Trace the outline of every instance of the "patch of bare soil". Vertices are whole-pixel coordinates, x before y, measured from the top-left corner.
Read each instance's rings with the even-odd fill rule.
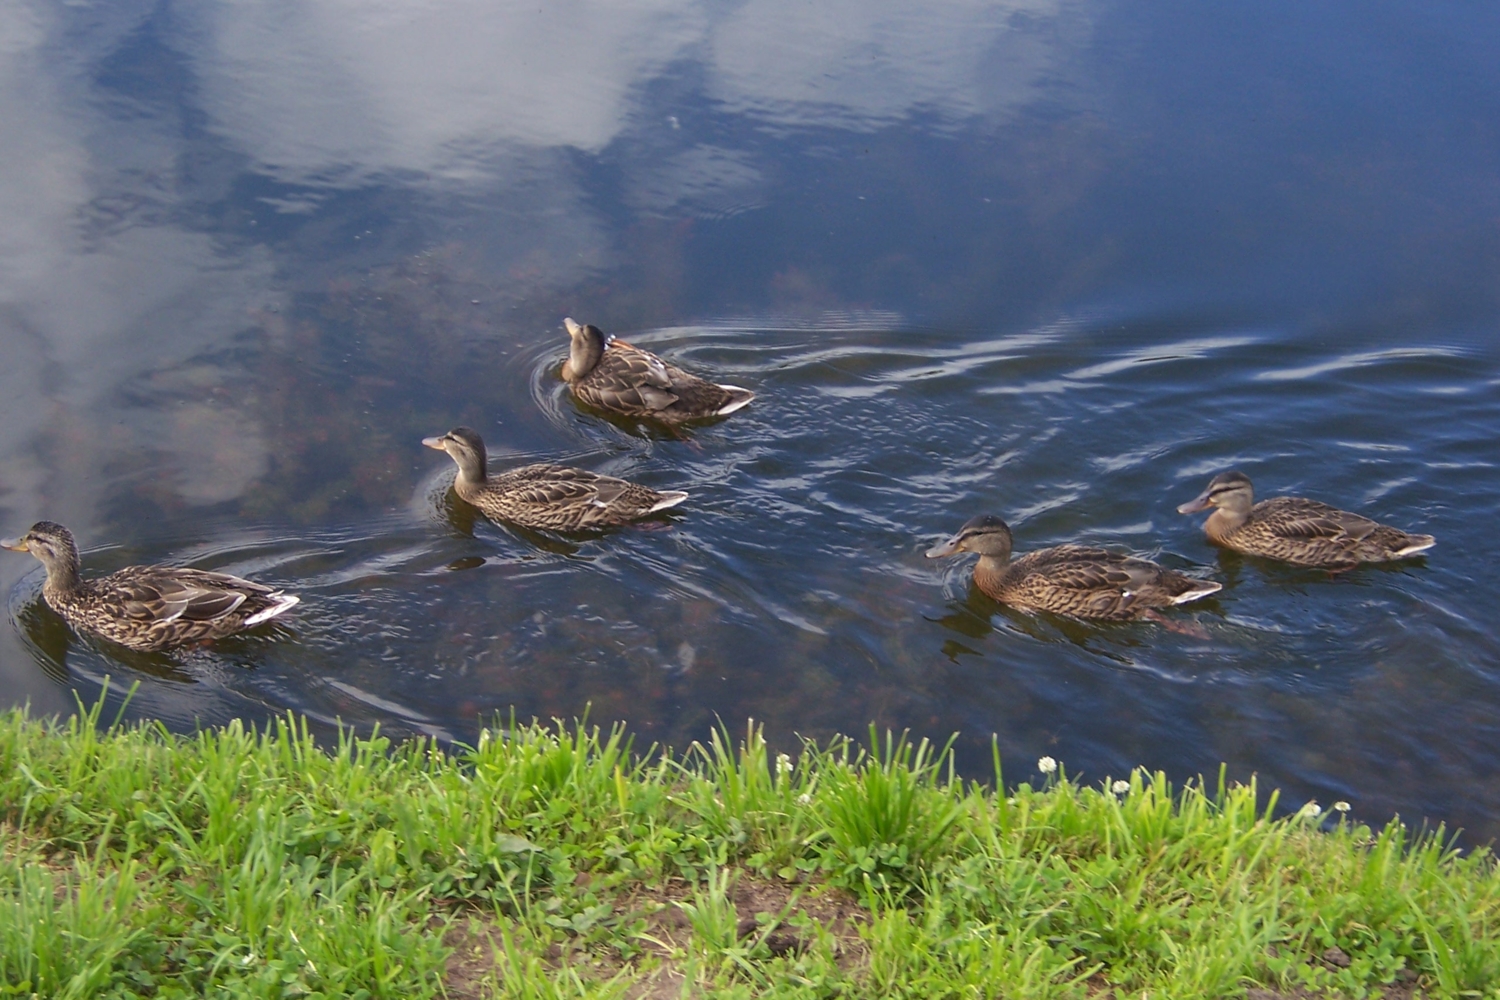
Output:
[[[840,966],[850,971],[863,963],[867,951],[857,929],[869,916],[851,894],[824,886],[787,883],[739,871],[729,895],[738,917],[737,933],[752,957],[768,960],[806,951],[821,933],[829,939]],[[629,1000],[675,1000],[682,996],[686,977],[683,967],[691,946],[692,931],[688,915],[676,904],[693,900],[694,885],[676,879],[662,886],[638,886],[613,902],[620,924],[642,921],[646,927],[632,940],[654,958],[644,970],[621,960],[612,948],[554,947],[546,958],[552,967],[586,966],[588,980],[608,979],[622,973],[635,980],[623,995]],[[489,918],[474,916],[448,929],[444,943],[453,950],[447,962],[444,983],[447,995],[455,1000],[475,1000],[490,995],[484,984],[498,971],[496,954],[501,942],[498,926]]]
[[[484,982],[496,969],[495,957],[500,945],[499,937],[491,923],[475,918],[450,928],[444,937],[444,945],[453,949],[447,960],[444,975],[444,984],[449,1000],[476,1000],[490,994],[483,987]]]
[[[861,965],[867,950],[857,929],[869,916],[850,893],[824,886],[789,883],[740,871],[729,895],[738,916],[737,931],[740,940],[763,958],[778,958],[803,952],[814,942],[819,927],[830,940],[839,965],[848,971]],[[642,887],[629,898],[630,907],[645,918],[647,929],[642,939],[660,960],[658,968],[624,994],[628,1000],[666,1000],[680,996],[684,977],[679,961],[690,945],[692,933],[689,918],[677,904],[692,899],[693,885],[676,880],[662,887]]]

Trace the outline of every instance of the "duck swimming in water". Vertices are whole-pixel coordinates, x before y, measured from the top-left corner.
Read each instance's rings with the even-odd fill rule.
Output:
[[[47,604],[77,631],[92,633],[132,649],[149,652],[220,638],[276,618],[300,602],[297,596],[231,575],[184,567],[162,566],[131,566],[94,580],[81,577],[79,553],[72,533],[60,524],[41,520],[19,538],[0,541],[5,549],[32,553],[44,566],[48,575],[41,594]]]
[[[1185,515],[1215,507],[1203,528],[1212,543],[1241,552],[1296,564],[1339,571],[1364,563],[1392,561],[1413,556],[1434,546],[1436,539],[1430,535],[1408,533],[1315,500],[1297,497],[1276,497],[1255,503],[1251,480],[1241,472],[1231,470],[1214,477],[1200,496],[1176,508]]]
[[[658,421],[670,425],[728,415],[748,404],[756,394],[738,386],[710,383],[618,338],[607,338],[599,328],[564,319],[571,340],[568,360],[563,364],[562,375],[577,399],[600,410]]]
[[[980,515],[967,522],[953,537],[926,552],[927,558],[939,558],[966,551],[981,555],[974,571],[974,582],[987,596],[1021,610],[1044,611],[1089,619],[1128,620],[1157,617],[1154,609],[1190,602],[1221,590],[1220,583],[1196,579],[1141,558],[1125,556],[1095,547],[1061,545],[1034,551],[1012,561],[1013,535],[1005,521],[995,515]]]
[[[619,525],[680,504],[689,494],[679,491],[656,491],[642,485],[572,467],[548,463],[531,464],[492,475],[488,473],[486,446],[477,431],[459,426],[440,436],[423,439],[425,447],[446,451],[460,468],[454,485],[458,496],[493,520],[509,522],[528,528],[557,532],[571,532]]]

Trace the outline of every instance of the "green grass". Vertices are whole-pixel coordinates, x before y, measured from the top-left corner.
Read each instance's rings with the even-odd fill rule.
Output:
[[[1162,775],[1136,771],[1121,792],[1056,778],[995,794],[1001,771],[985,786],[955,778],[947,749],[871,733],[869,753],[845,739],[776,759],[753,728],[739,744],[722,733],[675,756],[584,725],[513,725],[460,752],[346,735],[325,749],[292,717],[260,733],[235,724],[180,737],[157,725],[101,726],[97,708],[62,721],[0,714],[0,995],[59,997],[159,996],[592,998],[633,996],[1006,998],[1099,996],[1208,997],[1241,995],[1252,985],[1362,998],[1417,981],[1432,996],[1500,996],[1500,876],[1489,852],[1454,852],[1440,831],[1418,837],[1396,822],[1378,829],[1301,814],[1275,820],[1275,798],[1249,786],[1171,786]],[[857,918],[837,926],[819,915],[842,899]],[[1348,963],[1320,961],[1334,947]]]

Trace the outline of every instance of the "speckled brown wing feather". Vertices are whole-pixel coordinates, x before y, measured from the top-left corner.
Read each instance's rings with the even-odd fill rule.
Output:
[[[225,636],[245,628],[247,620],[278,605],[288,607],[297,602],[272,588],[226,574],[181,567],[147,566],[127,568],[83,585],[75,593],[48,599],[55,609],[74,626],[140,651],[152,651]]]
[[[1363,561],[1382,561],[1390,558],[1413,539],[1405,533],[1357,514],[1339,509],[1318,501],[1294,497],[1278,497],[1256,504],[1246,522],[1226,540],[1231,547],[1250,554],[1261,555],[1297,564],[1333,568],[1351,566]]]
[[[573,384],[573,391],[581,401],[601,409],[673,423],[713,416],[731,400],[731,394],[718,386],[671,365],[655,355],[615,339],[611,342],[596,366],[586,377]]]
[[[1036,551],[1014,561],[1000,581],[1004,596],[991,595],[1017,606],[1093,619],[1124,620],[1139,618],[1155,608],[1170,606],[1178,596],[1205,584],[1149,561],[1118,554],[1104,549],[1066,545]]]
[[[251,594],[270,594],[270,588],[222,574],[186,569],[176,569],[169,572],[153,572],[149,569],[117,582],[111,589],[119,601],[124,615],[135,620],[166,622],[179,620],[205,622],[221,618],[239,608]]]
[[[638,484],[576,468],[545,463],[537,463],[494,475],[478,490],[460,490],[461,496],[491,518],[541,530],[574,531],[621,524],[642,516],[664,498],[663,494]]]

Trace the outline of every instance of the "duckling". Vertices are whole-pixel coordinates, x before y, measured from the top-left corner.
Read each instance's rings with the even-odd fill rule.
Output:
[[[1437,540],[1431,535],[1411,534],[1318,501],[1297,497],[1277,497],[1255,503],[1251,480],[1240,471],[1229,471],[1215,476],[1201,495],[1177,508],[1179,513],[1190,514],[1212,507],[1216,509],[1203,525],[1210,542],[1241,552],[1301,565],[1343,571],[1368,562],[1385,562],[1410,557],[1431,548]]]
[[[79,554],[73,534],[60,524],[40,520],[19,538],[0,541],[4,548],[33,554],[46,567],[47,577],[42,592],[45,602],[76,630],[92,633],[134,650],[153,651],[224,637],[280,616],[300,601],[299,597],[231,575],[190,568],[157,565],[127,567],[99,579],[82,579]]]
[[[616,338],[607,339],[599,328],[563,319],[571,340],[569,356],[561,372],[577,400],[601,410],[659,421],[668,425],[728,415],[748,404],[756,394],[733,385],[711,383],[671,365],[655,355]]]
[[[1117,554],[1104,549],[1073,545],[1061,545],[1034,551],[1012,561],[1013,535],[1005,520],[993,515],[980,515],[967,522],[953,537],[925,552],[928,558],[946,557],[964,550],[980,554],[973,578],[980,590],[999,602],[1027,611],[1043,611],[1091,619],[1120,620],[1159,618],[1153,609],[1190,602],[1221,590],[1220,583],[1192,578],[1147,560]]]
[[[487,452],[479,433],[461,425],[440,436],[423,439],[424,446],[447,452],[460,468],[454,485],[458,496],[492,519],[530,528],[558,532],[571,532],[619,525],[680,504],[689,495],[681,491],[656,491],[641,485],[580,469],[548,463],[531,464],[490,476],[487,471]]]

